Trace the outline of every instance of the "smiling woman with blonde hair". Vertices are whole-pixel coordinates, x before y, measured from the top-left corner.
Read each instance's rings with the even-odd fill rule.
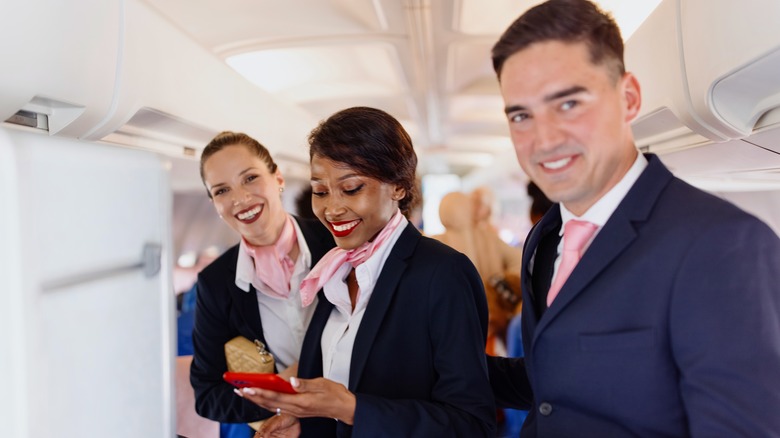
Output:
[[[197,412],[203,417],[222,422],[252,422],[268,417],[271,413],[237,396],[221,377],[227,368],[223,344],[237,336],[243,336],[251,341],[258,340],[275,356],[277,372],[295,376],[298,357],[305,332],[313,312],[300,305],[299,285],[310,269],[333,245],[333,238],[317,220],[295,218],[284,210],[281,200],[285,179],[267,149],[254,139],[244,133],[224,132],[215,137],[205,148],[201,157],[201,176],[209,197],[221,219],[241,236],[241,240],[200,273],[197,284],[197,299],[193,336],[194,357],[191,369],[191,382],[195,391]]]

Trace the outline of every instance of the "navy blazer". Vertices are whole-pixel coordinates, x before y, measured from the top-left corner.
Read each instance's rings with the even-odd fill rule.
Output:
[[[487,306],[483,286],[476,269],[466,256],[439,242],[422,235],[409,223],[392,249],[382,269],[357,333],[352,353],[348,389],[356,395],[357,401],[353,426],[324,418],[306,418],[301,421],[303,437],[393,437],[495,437],[495,409],[487,376],[484,354],[487,325]],[[322,377],[321,335],[334,306],[321,295],[303,344],[299,365],[299,376],[303,378]]]
[[[252,422],[268,417],[271,413],[234,394],[232,386],[223,381],[222,376],[227,369],[223,344],[240,334],[251,340],[257,339],[266,344],[261,323],[256,293],[253,287],[247,293],[236,286],[235,279],[239,245],[235,245],[208,266],[198,275],[196,307],[193,334],[194,355],[190,375],[190,380],[195,392],[196,410],[203,417],[222,422]],[[331,234],[318,220],[295,218],[312,255],[312,266],[329,250],[335,245]]]
[[[540,319],[534,310],[535,295],[529,267],[540,240],[548,233],[558,233],[561,223],[558,205],[536,225],[527,239],[522,272],[525,305],[522,312],[524,359],[488,358],[491,381],[499,405],[520,407],[532,400],[532,410],[522,430],[522,437],[685,437],[689,436],[750,437],[780,437],[780,239],[762,222],[725,201],[697,189],[672,176],[656,156],[648,155],[648,166],[593,241],[551,305]]]

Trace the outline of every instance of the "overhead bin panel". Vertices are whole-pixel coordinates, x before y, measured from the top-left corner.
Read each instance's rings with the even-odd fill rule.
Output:
[[[39,128],[61,136],[79,137],[100,122],[111,105],[119,56],[119,43],[122,30],[120,26],[122,9],[120,0],[89,1],[85,0],[54,1],[38,0],[26,0],[3,6],[12,12],[0,27],[0,50],[3,66],[0,70],[0,121],[7,120],[21,110],[44,115],[49,124]]]
[[[639,77],[643,92],[643,109],[633,126],[638,145],[653,149],[668,150],[670,141],[677,148],[706,142],[745,138],[752,134],[756,121],[764,114],[780,105],[780,34],[776,30],[780,12],[780,3],[775,0],[747,0],[739,2],[714,2],[707,0],[665,0],[629,40],[626,47],[626,66]]]
[[[692,133],[691,127],[696,121],[690,115],[686,86],[682,74],[683,70],[676,10],[679,3],[675,0],[664,0],[652,13],[627,42],[625,50],[626,69],[636,75],[640,83],[643,98],[640,115],[632,125],[638,146],[655,145],[674,138]]]
[[[756,120],[765,112],[780,105],[780,33],[777,28],[780,21],[780,3],[776,0],[721,1],[703,0],[680,0],[680,19],[686,74],[694,111],[716,130],[728,138],[741,138],[751,134]]]
[[[275,157],[308,163],[306,136],[316,123],[316,119],[299,107],[284,103],[251,84],[214,55],[203,48],[140,0],[126,0],[126,12],[124,24],[123,59],[119,73],[115,106],[102,124],[89,133],[88,139],[97,140],[102,139],[145,146],[152,142],[201,149],[215,133],[224,130],[243,131],[259,140],[271,150]]]

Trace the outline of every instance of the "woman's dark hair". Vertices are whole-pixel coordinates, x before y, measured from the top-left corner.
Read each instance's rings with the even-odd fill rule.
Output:
[[[312,206],[312,190],[311,185],[303,188],[301,192],[297,195],[295,199],[296,215],[301,218],[305,218],[316,219],[316,216],[313,211]]]
[[[541,218],[553,205],[553,203],[532,180],[527,186],[527,192],[532,200],[530,211],[530,215],[534,223]]]
[[[504,64],[509,57],[535,43],[548,41],[577,42],[585,42],[589,48],[591,61],[594,65],[607,64],[616,81],[625,74],[624,59],[624,47],[619,28],[612,17],[587,0],[550,0],[528,10],[509,26],[492,49],[492,60],[495,71],[499,78]]]
[[[391,115],[381,110],[367,107],[354,107],[337,112],[319,124],[309,135],[310,157],[318,156],[347,165],[358,173],[385,183],[397,185],[405,189],[405,196],[399,202],[399,209],[408,217],[419,196],[416,180],[417,157],[410,137],[399,122]]]
[[[223,131],[213,138],[204,149],[202,152],[200,162],[200,175],[205,187],[206,184],[204,174],[204,166],[207,160],[213,155],[226,147],[234,145],[241,145],[246,147],[265,163],[272,174],[277,171],[277,166],[267,149],[255,139],[246,134],[228,131]],[[211,198],[211,194],[206,186],[208,197]]]

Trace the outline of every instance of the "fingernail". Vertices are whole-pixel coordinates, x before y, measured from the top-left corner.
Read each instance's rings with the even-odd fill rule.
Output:
[[[241,397],[243,397],[243,393],[237,388],[234,388],[233,390],[235,394]]]
[[[290,380],[291,386],[294,386],[292,387],[297,388],[299,385],[299,380],[295,377],[291,377]]]
[[[248,388],[243,388],[242,390],[244,394],[255,395],[256,395],[256,391],[254,389],[250,388],[246,387]]]

